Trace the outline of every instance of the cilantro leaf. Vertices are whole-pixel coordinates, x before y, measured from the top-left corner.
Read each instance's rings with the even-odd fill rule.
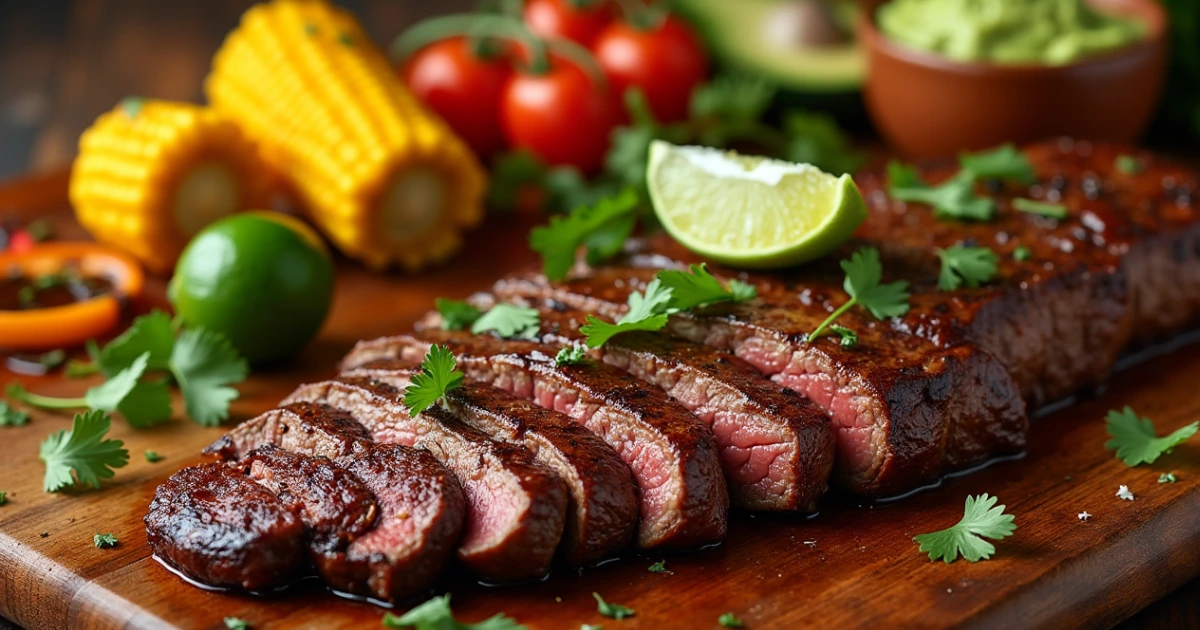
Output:
[[[448,594],[440,597],[435,597],[410,610],[400,617],[388,612],[382,619],[383,627],[388,628],[421,630],[528,630],[527,627],[500,613],[478,623],[462,623],[455,620],[450,607],[450,598]]]
[[[947,563],[953,562],[960,555],[971,562],[990,558],[996,548],[982,538],[998,540],[1010,536],[1017,528],[1013,514],[1004,514],[1005,505],[996,506],[998,499],[985,494],[976,497],[968,496],[965,503],[964,515],[958,523],[946,530],[915,536],[913,540],[919,544],[920,551],[927,552],[931,560],[942,560]]]
[[[723,74],[696,88],[693,92],[690,104],[691,123],[695,128],[695,142],[705,146],[726,147],[739,142],[749,142],[764,146],[778,145],[786,142],[784,135],[769,125],[764,124],[762,120],[776,93],[776,88],[760,77],[749,75]]]
[[[743,622],[731,612],[727,612],[719,616],[718,621],[719,625],[726,628],[743,628],[745,627]]]
[[[897,317],[907,313],[909,306],[908,282],[902,280],[882,285],[882,266],[879,260],[879,251],[873,247],[863,247],[852,254],[850,259],[841,261],[840,265],[846,274],[843,285],[845,292],[852,297],[832,312],[806,339],[810,343],[817,339],[843,314],[855,305],[859,305],[866,309],[876,318],[881,320],[890,317]],[[846,335],[839,333],[843,338],[843,346],[846,342]],[[857,344],[857,335],[853,338]]]
[[[795,162],[811,164],[827,172],[838,175],[853,171],[859,167],[863,160],[862,155],[854,150],[849,139],[831,116],[825,113],[794,110],[786,113],[783,118],[783,128],[787,141],[786,159]]]
[[[1160,474],[1158,479],[1158,483],[1176,483],[1178,480],[1177,476],[1172,472]]]
[[[1032,255],[1031,250],[1025,246],[1019,246],[1013,250],[1012,255],[1013,259],[1017,261],[1026,261],[1030,259]]]
[[[1145,167],[1141,160],[1134,156],[1126,154],[1120,154],[1115,158],[1114,165],[1119,172],[1129,175],[1136,175],[1141,173]]]
[[[229,417],[229,404],[239,396],[238,391],[229,385],[241,382],[246,378],[248,371],[247,361],[240,357],[227,338],[216,332],[200,328],[184,330],[177,339],[171,354],[168,367],[182,393],[187,413],[196,423],[206,426],[215,426]]]
[[[638,206],[638,197],[632,188],[626,188],[618,196],[603,198],[590,207],[580,207],[567,215],[553,217],[549,225],[536,228],[530,233],[530,247],[543,257],[543,273],[551,280],[562,280],[575,264],[576,251],[595,233],[604,229],[614,222],[628,220]]]
[[[171,400],[170,393],[165,381],[139,381],[147,368],[152,352],[146,351],[133,360],[132,363],[100,385],[90,388],[83,397],[89,408],[113,412],[118,410],[134,428],[144,428],[157,424],[169,419],[171,414]]]
[[[586,346],[593,348],[601,347],[612,337],[620,333],[639,330],[644,331],[654,331],[662,329],[668,321],[667,314],[673,291],[656,277],[647,286],[644,292],[632,292],[626,301],[630,309],[614,324],[589,315],[584,326],[579,331],[584,335]]]
[[[585,346],[568,346],[559,350],[555,357],[555,366],[574,365],[585,362],[587,358],[587,351]]]
[[[165,458],[155,451],[151,450],[146,450],[144,453],[144,457],[147,462],[152,463],[156,463],[163,460]]]
[[[974,183],[970,176],[961,173],[936,186],[930,186],[921,181],[915,168],[893,161],[888,164],[889,186],[888,192],[895,199],[907,202],[925,203],[933,207],[936,216],[940,218],[951,218],[975,220],[991,220],[995,213],[995,202],[988,198],[975,196]]]
[[[22,426],[28,423],[30,417],[28,413],[10,406],[7,401],[0,401],[0,426]]]
[[[478,320],[482,316],[482,311],[465,301],[444,299],[439,297],[435,299],[435,306],[442,318],[442,330],[464,330]]]
[[[977,180],[991,178],[1016,181],[1027,184],[1034,182],[1034,169],[1028,158],[1010,142],[992,150],[976,153],[965,153],[959,156],[960,165],[963,171],[968,172]]]
[[[849,328],[836,324],[832,324],[828,327],[841,338],[839,345],[844,348],[852,348],[857,346],[859,341],[856,332]]]
[[[410,414],[415,416],[437,402],[449,391],[461,386],[464,376],[462,372],[456,369],[456,359],[446,346],[434,344],[430,348],[420,366],[420,372],[413,375],[410,385],[406,388],[403,402],[409,409]]]
[[[936,253],[941,262],[941,269],[938,280],[938,288],[944,291],[950,291],[958,288],[964,284],[968,287],[974,288],[991,280],[997,272],[998,256],[987,247],[967,247],[961,244],[957,244],[947,249],[935,249]]]
[[[1061,204],[1048,203],[1026,198],[1014,198],[1011,203],[1012,207],[1019,211],[1061,220],[1066,219],[1069,215],[1067,207]]]
[[[603,615],[618,620],[636,615],[633,609],[618,604],[606,602],[598,593],[594,592],[593,596],[598,603],[598,612]]]
[[[757,292],[753,286],[735,279],[730,282],[728,288],[722,286],[720,282],[708,272],[706,264],[688,266],[690,271],[666,270],[658,272],[656,279],[671,291],[668,307],[673,311],[685,311],[722,302],[743,302],[757,297]]]
[[[654,573],[669,573],[669,571],[665,565],[665,560],[661,560],[656,562],[649,567],[647,571]]]
[[[487,332],[494,332],[502,338],[520,338],[531,339],[536,338],[539,330],[540,322],[539,314],[536,309],[503,303],[494,306],[481,316],[472,324],[470,329],[473,334],[480,334]]]
[[[1194,435],[1200,430],[1200,422],[1193,422],[1161,438],[1156,436],[1153,423],[1147,418],[1139,417],[1131,407],[1127,406],[1120,411],[1114,410],[1109,411],[1106,417],[1107,430],[1112,439],[1105,443],[1105,448],[1116,450],[1116,456],[1130,467],[1143,463],[1154,463],[1163,453],[1170,453],[1173,448]]]
[[[93,357],[97,366],[104,375],[110,377],[127,368],[140,356],[147,354],[146,371],[166,370],[176,341],[176,330],[172,325],[170,317],[164,312],[156,310],[148,314],[136,318],[127,330],[107,344]]]
[[[93,540],[95,547],[103,549],[116,547],[119,541],[113,534],[109,533],[104,534],[96,533],[93,538]]]
[[[46,492],[56,492],[68,487],[80,485],[98,488],[101,480],[113,477],[115,468],[123,467],[128,464],[129,454],[121,440],[103,439],[111,425],[111,418],[104,411],[91,411],[74,416],[71,431],[60,430],[51,434],[41,443],[39,456],[46,468],[43,487]]]
[[[223,622],[227,630],[250,630],[251,624],[243,619],[235,617],[224,617]]]

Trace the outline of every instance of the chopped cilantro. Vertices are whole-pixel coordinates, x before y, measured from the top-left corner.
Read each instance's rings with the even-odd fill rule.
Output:
[[[857,346],[859,342],[857,334],[853,329],[836,324],[830,324],[829,329],[840,337],[840,346],[844,348],[853,348]]]
[[[123,467],[128,464],[129,454],[121,440],[104,439],[111,425],[111,418],[104,411],[92,411],[75,415],[70,431],[59,430],[53,433],[41,443],[39,456],[46,468],[43,487],[46,492],[56,492],[71,486],[84,486],[98,488],[101,480],[113,477],[115,468]]]
[[[465,330],[482,316],[482,311],[465,301],[444,299],[439,297],[435,299],[435,305],[441,317],[443,330]]]
[[[0,490],[0,506],[6,505],[8,500],[7,495],[7,491]]]
[[[93,540],[95,547],[103,549],[116,547],[119,541],[113,534],[109,533],[104,534],[96,533],[93,538]]]
[[[938,281],[938,288],[944,291],[954,290],[965,284],[968,287],[974,288],[991,280],[997,272],[998,256],[987,247],[966,247],[959,243],[947,249],[935,249],[936,253],[942,263]]]
[[[719,616],[718,622],[722,627],[729,628],[743,628],[745,627],[743,622],[731,612],[726,612]]]
[[[889,194],[895,199],[902,201],[924,203],[933,207],[936,217],[986,221],[994,218],[995,202],[988,198],[976,196],[974,192],[974,180],[968,175],[962,173],[935,186],[931,186],[921,181],[915,168],[893,161],[888,164],[889,186]]]
[[[992,150],[972,154],[968,153],[960,155],[959,160],[962,170],[971,174],[972,178],[976,180],[991,178],[1016,181],[1021,183],[1028,184],[1034,182],[1034,173],[1032,165],[1024,154],[1017,150],[1013,144],[1009,143]]]
[[[649,566],[648,571],[654,573],[669,573],[669,572],[665,565],[665,560],[661,560]]]
[[[464,623],[456,621],[450,608],[450,597],[448,594],[440,597],[435,597],[410,610],[400,617],[387,612],[382,620],[382,627],[396,629],[427,630],[528,630],[526,626],[520,624],[501,613],[477,623]]]
[[[1005,505],[995,506],[998,499],[985,494],[967,497],[963,517],[958,523],[947,529],[913,537],[922,552],[927,552],[931,560],[942,560],[947,563],[955,561],[960,555],[971,562],[990,558],[996,548],[983,538],[989,538],[997,540],[1010,536],[1017,528],[1013,514],[1004,514]]]
[[[585,362],[587,355],[586,347],[582,346],[568,346],[559,350],[555,357],[555,362],[557,366],[568,365],[575,365]]]
[[[415,416],[440,400],[449,391],[461,386],[464,376],[462,372],[456,369],[456,359],[446,346],[436,345],[431,346],[420,366],[420,371],[412,376],[410,385],[406,388],[403,403],[409,408],[410,414]]]
[[[672,290],[664,285],[659,278],[655,278],[647,286],[644,292],[632,292],[627,300],[629,308],[626,312],[615,324],[604,321],[592,315],[587,316],[585,325],[580,328],[580,332],[584,335],[587,346],[593,348],[600,347],[615,335],[625,332],[638,330],[647,331],[659,330],[666,325],[668,318],[668,304],[671,299]]]
[[[1127,406],[1120,411],[1114,410],[1109,411],[1106,417],[1107,429],[1112,439],[1105,443],[1105,448],[1116,450],[1116,456],[1130,467],[1145,463],[1154,463],[1163,453],[1170,453],[1173,448],[1194,435],[1200,430],[1200,423],[1194,422],[1181,428],[1162,438],[1156,436],[1153,423],[1147,418],[1139,417],[1131,407]]]
[[[690,265],[687,272],[676,270],[665,270],[658,272],[656,277],[670,292],[668,307],[671,312],[685,311],[722,302],[741,302],[753,299],[758,296],[755,287],[739,280],[731,280],[727,289],[708,271],[706,264]]]
[[[1172,472],[1168,472],[1160,475],[1158,479],[1158,483],[1174,483],[1178,480],[1176,475]]]
[[[1011,203],[1013,208],[1019,211],[1042,216],[1059,220],[1065,219],[1070,215],[1065,205],[1043,202],[1026,198],[1014,198]]]
[[[1134,156],[1126,154],[1122,154],[1117,156],[1114,162],[1115,168],[1121,173],[1129,175],[1136,175],[1142,172],[1145,168],[1141,160]]]
[[[617,620],[621,620],[625,618],[634,616],[636,612],[632,609],[618,604],[606,602],[599,594],[594,592],[593,596],[598,603],[598,612],[603,615]]]
[[[542,256],[544,274],[551,280],[560,280],[565,277],[575,263],[576,252],[582,246],[587,245],[596,253],[589,252],[589,260],[594,263],[599,262],[600,254],[615,254],[611,247],[597,249],[598,245],[589,245],[597,235],[602,235],[603,244],[611,245],[613,238],[605,232],[616,224],[621,232],[625,232],[625,225],[631,232],[639,197],[632,188],[626,188],[618,196],[603,198],[590,207],[580,207],[567,215],[553,217],[548,225],[536,228],[530,233],[530,247]]]
[[[153,450],[146,450],[144,453],[144,457],[147,462],[152,463],[156,463],[164,459],[164,457]]]
[[[42,367],[48,370],[52,370],[61,366],[66,361],[66,352],[61,349],[56,349],[44,353],[39,356],[38,360]]]
[[[0,400],[0,426],[22,426],[28,423],[30,417],[27,412],[11,407],[7,401]],[[12,388],[10,385],[10,392]]]
[[[1012,255],[1013,259],[1019,261],[1028,261],[1031,257],[1031,250],[1025,246],[1018,246],[1013,250]]]
[[[872,247],[865,247],[853,253],[850,259],[841,261],[841,266],[845,273],[844,290],[851,296],[849,300],[840,306],[808,336],[807,341],[812,342],[821,336],[823,332],[843,314],[855,305],[859,305],[866,309],[876,318],[880,320],[905,314],[909,308],[908,283],[903,280],[881,285],[882,271],[878,250]]]
[[[235,617],[225,617],[223,620],[225,626],[227,630],[250,630],[251,624],[243,619]]]
[[[473,334],[480,334],[487,332],[494,332],[502,338],[517,338],[532,339],[537,337],[540,319],[537,309],[503,303],[494,306],[475,320],[470,329]]]

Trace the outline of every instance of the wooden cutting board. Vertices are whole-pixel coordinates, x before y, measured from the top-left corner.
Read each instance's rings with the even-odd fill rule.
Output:
[[[1029,452],[900,500],[873,505],[831,496],[817,516],[734,514],[726,542],[713,548],[689,553],[629,555],[599,567],[577,570],[560,566],[542,583],[492,588],[451,576],[438,590],[451,593],[460,620],[477,621],[501,611],[534,629],[572,629],[589,622],[609,628],[718,628],[718,615],[732,611],[750,628],[948,626],[1068,628],[1113,625],[1200,573],[1200,440],[1194,439],[1151,466],[1128,468],[1102,447],[1107,438],[1102,418],[1108,409],[1128,405],[1153,418],[1160,430],[1172,430],[1200,417],[1200,347],[1186,345],[1116,374],[1107,392],[1035,420]],[[117,421],[112,435],[124,440],[133,458],[101,491],[43,494],[37,445],[52,431],[69,427],[69,416],[39,413],[24,427],[0,428],[0,490],[8,490],[9,504],[0,507],[0,614],[30,628],[215,628],[226,615],[246,619],[256,628],[377,628],[383,609],[336,597],[309,582],[269,597],[205,591],[185,583],[150,557],[141,520],[156,486],[182,466],[199,462],[198,450],[223,432],[181,420],[139,432]],[[269,408],[301,382],[333,375],[334,362],[358,339],[407,330],[437,296],[458,297],[487,287],[498,275],[533,262],[524,246],[528,224],[512,217],[498,217],[473,235],[463,255],[452,266],[418,277],[372,275],[347,262],[341,266],[333,313],[318,341],[288,365],[252,375],[234,408],[234,420],[243,420]],[[910,539],[916,534],[948,527],[959,520],[966,495],[986,492],[997,495],[1016,516],[1017,534],[999,543],[995,559],[984,562],[931,563]],[[82,236],[67,214],[63,175],[0,189],[0,209],[57,217],[61,239]],[[32,392],[78,396],[91,381],[19,377]],[[636,616],[619,622],[599,616],[592,592],[636,610]],[[95,549],[92,534],[112,532],[121,542],[115,549]],[[1123,483],[1137,496],[1131,503],[1114,496]],[[664,558],[670,574],[649,573],[648,566]],[[151,302],[162,301],[162,280],[151,285]],[[143,460],[147,448],[166,456],[159,464]],[[1178,483],[1159,484],[1159,474],[1175,471]],[[6,371],[0,381],[18,378]]]

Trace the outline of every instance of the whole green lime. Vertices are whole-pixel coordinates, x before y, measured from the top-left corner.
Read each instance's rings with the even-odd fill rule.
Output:
[[[214,223],[197,234],[182,253],[168,288],[168,296],[185,325],[202,327],[225,334],[244,358],[253,363],[270,363],[292,356],[316,336],[330,309],[333,294],[334,270],[330,256],[322,240],[310,227],[290,216],[271,212],[250,212],[236,215]]]

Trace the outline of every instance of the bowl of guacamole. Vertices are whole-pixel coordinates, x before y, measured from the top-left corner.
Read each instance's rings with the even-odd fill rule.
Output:
[[[870,2],[860,24],[860,34],[868,53],[868,72],[864,93],[867,109],[881,134],[900,152],[913,156],[946,155],[1012,141],[1030,141],[1058,135],[1129,142],[1136,140],[1153,116],[1162,88],[1166,62],[1166,14],[1157,0],[886,0]]]

